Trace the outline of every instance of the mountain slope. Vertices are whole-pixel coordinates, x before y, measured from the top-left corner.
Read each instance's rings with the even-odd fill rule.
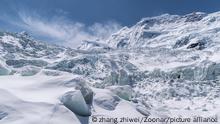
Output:
[[[135,25],[129,28],[127,27],[123,28],[118,32],[112,35],[107,41],[110,46],[116,48],[133,48],[156,47],[180,49],[203,49],[210,46],[219,45],[216,41],[219,37],[219,29],[218,31],[219,26],[218,21],[219,23],[219,13],[206,14],[204,13],[198,12],[182,16],[165,14],[157,17],[147,18],[143,19]]]

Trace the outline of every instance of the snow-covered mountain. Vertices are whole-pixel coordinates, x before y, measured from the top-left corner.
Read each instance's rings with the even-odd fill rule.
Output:
[[[144,18],[132,27],[124,27],[104,41],[83,41],[81,45],[76,49],[55,45],[36,40],[30,36],[26,32],[18,33],[0,32],[0,121],[3,124],[33,124],[37,123],[48,124],[64,124],[83,124],[94,123],[91,118],[96,117],[114,118],[117,117],[141,117],[145,116],[162,118],[171,117],[192,117],[196,116],[211,117],[220,117],[220,58],[218,57],[220,54],[220,12],[209,14],[196,12],[186,15],[173,15],[165,14],[160,16]]]
[[[122,28],[120,31],[112,35],[107,41],[110,46],[116,48],[138,48],[151,47],[172,48],[184,48],[188,49],[192,48],[199,49],[203,49],[208,41],[211,45],[211,41],[218,37],[217,32],[218,34],[218,19],[219,14],[217,13],[206,15],[208,14],[198,12],[182,16],[165,14],[157,17],[144,18],[139,22],[135,25],[129,28],[127,27]]]

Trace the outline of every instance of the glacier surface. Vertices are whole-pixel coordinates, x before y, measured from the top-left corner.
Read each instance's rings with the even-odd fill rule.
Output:
[[[192,117],[196,116],[209,117],[215,116],[220,117],[220,27],[220,12],[208,14],[200,12],[196,12],[186,15],[173,15],[165,14],[160,16],[144,18],[132,27],[124,27],[104,41],[99,40],[95,41],[84,41],[76,48],[69,48],[48,43],[36,40],[24,32],[20,33],[0,32],[0,124],[7,124],[93,124],[92,117],[118,118],[123,117],[142,117],[146,116],[153,117]]]

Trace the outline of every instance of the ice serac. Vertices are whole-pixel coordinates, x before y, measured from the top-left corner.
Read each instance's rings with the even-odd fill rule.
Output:
[[[132,86],[134,82],[133,78],[132,80],[133,76],[133,71],[132,74],[130,74],[126,71],[122,69],[121,69],[119,70],[117,71],[119,72],[112,71],[108,77],[106,77],[104,82],[111,85],[119,85],[123,86],[124,85],[128,85]]]
[[[6,75],[10,74],[10,70],[7,66],[3,61],[2,62],[0,58],[0,75]]]
[[[8,114],[8,113],[1,111],[0,112],[0,120],[1,120],[7,116]]]
[[[89,116],[91,115],[91,111],[89,107],[86,103],[82,94],[80,90],[76,90],[78,91],[71,91],[66,93],[61,97],[61,101],[64,105],[65,106],[73,112],[78,115],[83,116]]]
[[[133,93],[132,88],[132,87],[128,85],[123,85],[125,86],[111,86],[106,88],[108,89],[121,98],[125,100],[129,100],[127,101],[131,100],[132,96],[132,91]]]
[[[3,67],[0,65],[0,75],[8,75],[10,72],[7,68]]]
[[[86,103],[87,104],[92,105],[93,101],[94,92],[92,90],[89,86],[86,80],[78,77],[76,78],[75,78],[65,83],[66,86],[71,87],[75,87],[75,89],[80,90]]]

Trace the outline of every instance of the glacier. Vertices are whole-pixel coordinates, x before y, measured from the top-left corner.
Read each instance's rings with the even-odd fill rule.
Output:
[[[195,12],[187,15],[176,15],[164,14],[159,16],[144,18],[131,27],[124,27],[105,40],[89,41],[82,41],[80,45],[75,48],[71,48],[40,41],[35,39],[25,32],[18,33],[4,32],[0,32],[0,124],[36,124],[40,123],[45,124],[95,124],[92,119],[94,117],[116,118],[125,117],[154,117],[158,118],[179,117],[192,117],[196,116],[209,117],[215,116],[220,117],[220,44],[220,12],[208,14],[200,12]]]

